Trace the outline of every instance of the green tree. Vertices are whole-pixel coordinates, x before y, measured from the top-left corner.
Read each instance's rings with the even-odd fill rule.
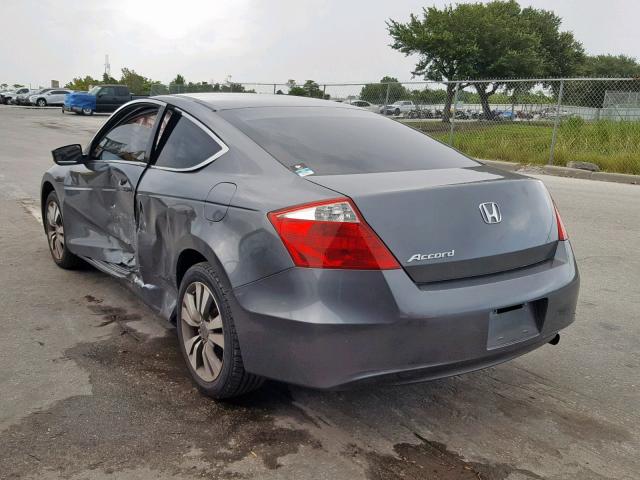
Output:
[[[611,77],[634,78],[640,77],[640,64],[635,58],[624,55],[599,55],[586,57],[580,68],[580,75],[587,77]]]
[[[185,85],[186,83],[185,77],[183,75],[179,74],[177,74],[175,78],[170,83],[170,84],[177,85]]]
[[[121,68],[122,75],[119,83],[128,86],[132,94],[140,95],[149,93],[151,89],[151,85],[159,83],[154,81],[135,72],[135,70],[126,68]]]
[[[153,84],[151,91],[148,93],[151,95],[164,95],[172,93],[169,89],[168,86],[163,84],[159,82]]]
[[[296,85],[294,80],[290,80],[286,83],[289,87],[288,95],[303,96],[315,98],[324,98],[328,99],[330,95],[325,95],[323,91],[320,87],[315,81],[311,80],[306,80],[303,85]]]
[[[361,88],[360,99],[376,104],[382,105],[386,103],[391,104],[398,100],[409,98],[409,93],[405,87],[396,78],[388,76],[384,76],[378,84],[368,84]],[[387,89],[389,93],[387,100]]]
[[[221,85],[220,90],[222,92],[244,93],[246,92],[245,88],[242,84],[236,83],[231,82],[231,83]]]
[[[565,103],[595,108],[602,108],[606,91],[618,91],[623,92],[640,91],[640,82],[619,80],[594,81],[573,81],[565,82],[563,98]],[[635,58],[623,55],[599,55],[595,56],[588,56],[580,67],[578,74],[582,77],[636,78],[640,80],[640,65]]]
[[[105,72],[104,74],[103,72],[102,83],[105,84],[116,84],[120,82],[113,77],[112,77]]]
[[[84,78],[80,77],[76,77],[66,84],[64,88],[71,89],[77,91],[87,91],[94,86],[103,84],[100,80],[95,79],[89,75],[86,75]]]
[[[444,90],[436,89],[429,89],[427,85],[424,90],[412,90],[410,93],[411,98],[417,105],[426,104],[438,104],[445,103],[447,94]],[[461,99],[463,102],[464,100],[462,97]]]
[[[294,86],[290,88],[289,89],[288,95],[299,96],[307,96],[307,91],[301,86]]]
[[[388,30],[393,40],[391,47],[407,55],[418,54],[419,58],[413,73],[431,80],[449,80],[524,78],[569,75],[577,69],[583,57],[582,45],[574,39],[572,33],[559,31],[561,19],[551,12],[532,8],[522,9],[515,0],[495,0],[488,3],[459,4],[442,8],[431,7],[423,9],[422,18],[412,14],[408,23],[402,23],[392,20],[387,21]],[[460,84],[460,88],[472,85],[477,91],[486,118],[491,118],[492,114],[489,105],[489,98],[504,86],[504,82],[465,82]],[[448,83],[443,121],[448,121],[452,102],[455,92],[455,84]]]
[[[245,93],[256,93],[254,89],[247,90],[241,83],[235,83],[231,82],[233,83],[223,84],[217,83],[213,84],[212,89],[206,91],[219,92]]]
[[[188,92],[187,87],[187,83],[185,78],[182,74],[177,74],[175,78],[169,82],[169,93],[183,93]]]

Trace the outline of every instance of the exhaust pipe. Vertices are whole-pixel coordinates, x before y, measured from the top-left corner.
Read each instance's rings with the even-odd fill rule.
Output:
[[[548,343],[552,345],[556,345],[559,343],[560,339],[560,335],[558,334],[556,334]]]

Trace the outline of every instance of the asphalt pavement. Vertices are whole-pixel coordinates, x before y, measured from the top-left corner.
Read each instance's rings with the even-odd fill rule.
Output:
[[[107,117],[63,115],[56,109],[25,109],[0,106],[0,349],[0,478],[77,479],[251,478],[328,479],[639,479],[640,467],[640,186],[538,175],[547,185],[560,208],[578,259],[582,283],[576,322],[562,333],[559,346],[548,345],[514,361],[472,374],[421,384],[343,392],[318,392],[269,381],[262,390],[233,402],[215,402],[199,394],[188,379],[172,327],[149,311],[122,283],[92,269],[71,272],[58,269],[51,260],[42,228],[37,219],[40,176],[51,164],[50,149],[70,143],[86,143]]]

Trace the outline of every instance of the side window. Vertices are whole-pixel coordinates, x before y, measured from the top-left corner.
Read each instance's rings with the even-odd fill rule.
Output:
[[[128,92],[127,87],[116,87],[116,95],[119,96],[127,96],[128,94]]]
[[[115,91],[114,87],[102,87],[100,90],[99,94],[105,96],[114,96],[115,94],[114,89]]]
[[[180,169],[187,169],[199,165],[224,149],[205,129],[184,115],[174,112],[165,125],[161,125],[163,132],[158,143],[155,166]]]
[[[101,160],[113,160],[143,162],[145,161],[145,153],[157,115],[157,108],[147,108],[143,110],[138,110],[127,117],[102,137],[94,148],[92,152],[91,158]]]

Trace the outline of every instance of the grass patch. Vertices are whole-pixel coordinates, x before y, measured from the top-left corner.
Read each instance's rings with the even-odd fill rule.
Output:
[[[570,161],[585,161],[595,163],[604,171],[634,174],[640,174],[640,122],[602,120],[588,123],[578,118],[570,118],[562,122],[559,128],[554,155],[554,165],[565,165]],[[475,158],[503,160],[523,163],[546,164],[549,159],[553,125],[547,122],[525,122],[501,123],[479,122],[462,122],[455,125],[454,147]],[[411,123],[411,125],[439,140],[448,143],[449,139],[449,126],[438,122]]]

